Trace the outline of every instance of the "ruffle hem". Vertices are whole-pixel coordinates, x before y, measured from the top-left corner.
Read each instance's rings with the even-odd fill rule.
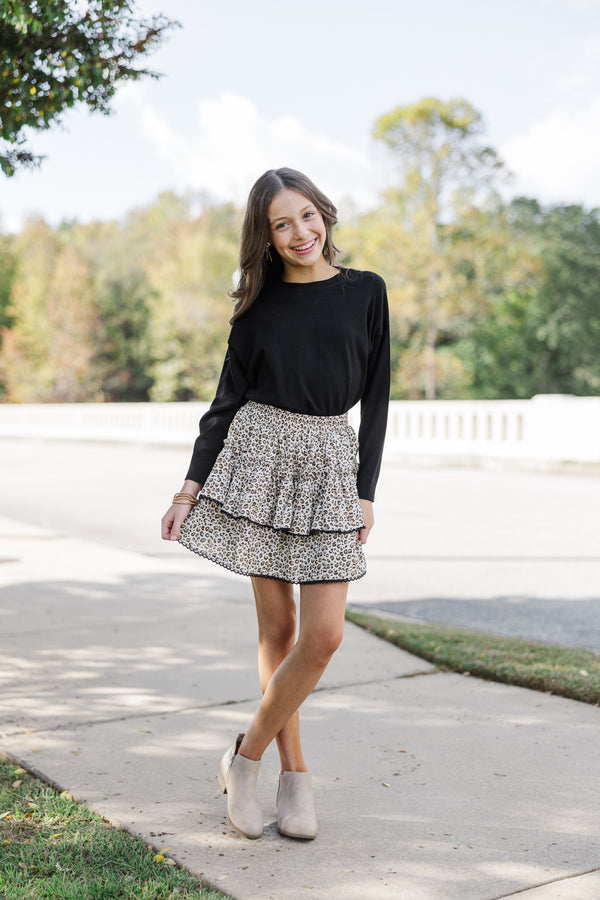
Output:
[[[355,533],[365,525],[356,487],[358,441],[345,416],[313,416],[296,413],[250,401],[236,413],[221,451],[199,496],[199,502],[182,525],[179,541],[189,549],[239,574],[274,578],[294,583],[312,583],[355,580],[365,575],[366,567],[362,546]]]

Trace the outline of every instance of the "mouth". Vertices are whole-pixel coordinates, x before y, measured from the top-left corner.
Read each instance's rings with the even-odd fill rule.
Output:
[[[317,243],[318,238],[314,238],[314,239],[292,248],[294,252],[299,255],[304,255],[310,253]]]

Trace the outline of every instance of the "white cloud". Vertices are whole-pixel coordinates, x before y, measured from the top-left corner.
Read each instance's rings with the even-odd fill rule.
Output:
[[[334,200],[350,195],[359,206],[369,206],[376,197],[376,168],[367,155],[325,135],[311,133],[300,121],[290,115],[271,119],[264,117],[249,99],[224,92],[216,98],[199,102],[197,110],[197,128],[194,134],[186,135],[172,126],[156,108],[135,98],[140,111],[142,126],[158,155],[171,169],[179,188],[193,188],[207,191],[210,196],[220,200],[233,200],[243,203],[253,182],[266,169],[287,166],[305,171]]]
[[[589,36],[584,43],[583,50],[584,56],[594,59],[600,58],[600,34],[597,34]]]
[[[554,80],[558,93],[564,104],[574,105],[581,109],[587,104],[591,103],[598,95],[598,86],[600,82],[600,33],[590,33],[582,43],[576,67],[570,71],[561,70],[555,73]]]
[[[562,105],[536,122],[524,133],[508,140],[501,148],[501,154],[518,178],[517,190],[537,196],[544,202],[571,202],[600,207],[600,97],[596,97],[584,107],[573,109]]]
[[[569,4],[573,9],[582,11],[586,12],[595,10],[600,8],[600,0],[569,0]]]

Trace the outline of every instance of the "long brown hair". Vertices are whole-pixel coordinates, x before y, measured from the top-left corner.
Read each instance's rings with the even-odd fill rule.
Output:
[[[283,271],[283,263],[279,255],[272,246],[266,251],[270,236],[268,209],[275,195],[286,188],[306,196],[314,205],[321,215],[325,224],[326,236],[323,254],[328,263],[334,265],[339,251],[333,241],[332,232],[337,220],[337,209],[306,175],[296,170],[284,167],[266,172],[258,179],[250,191],[241,233],[239,276],[237,289],[228,293],[236,301],[230,325],[251,306],[266,282],[279,279]]]

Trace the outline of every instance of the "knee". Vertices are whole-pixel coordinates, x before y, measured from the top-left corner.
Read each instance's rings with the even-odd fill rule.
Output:
[[[262,625],[259,629],[259,643],[266,645],[270,648],[287,653],[295,640],[296,628],[296,618],[294,613],[290,613],[289,615],[272,620],[267,623]]]
[[[333,629],[317,635],[311,635],[309,639],[306,643],[306,651],[314,664],[324,668],[328,663],[342,642],[343,634],[343,629]]]

